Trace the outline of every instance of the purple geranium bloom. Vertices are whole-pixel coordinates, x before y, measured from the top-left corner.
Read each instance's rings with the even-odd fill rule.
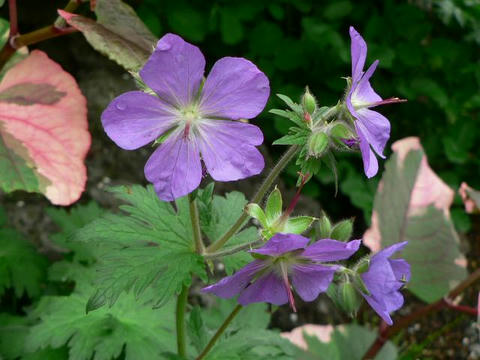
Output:
[[[378,313],[387,324],[392,325],[392,320],[389,314],[402,306],[404,301],[403,297],[399,290],[410,280],[410,266],[404,259],[389,259],[394,253],[403,249],[408,242],[402,242],[393,245],[382,250],[376,254],[371,258],[368,271],[361,275],[362,279],[371,295],[362,294],[371,307]]]
[[[102,123],[107,134],[121,148],[129,150],[137,149],[161,137],[164,141],[152,155],[145,166],[145,176],[153,184],[158,195],[162,200],[170,201],[189,193],[198,187],[202,178],[202,159],[211,177],[218,181],[232,181],[258,174],[264,169],[264,159],[256,147],[263,142],[263,134],[257,126],[234,120],[255,118],[263,109],[269,96],[269,82],[266,76],[251,62],[243,58],[225,57],[216,62],[202,86],[206,60],[198,47],[186,42],[178,35],[168,34],[160,39],[155,50],[139,73],[144,83],[154,91],[157,96],[140,91],[127,92],[114,99],[102,114]]]
[[[299,235],[289,234],[276,234],[263,246],[250,252],[258,254],[259,259],[253,261],[231,276],[226,277],[217,283],[204,288],[203,291],[211,293],[223,298],[230,298],[240,293],[238,302],[242,305],[258,302],[265,302],[277,305],[282,305],[289,302],[294,312],[296,310],[290,284],[290,279],[293,287],[301,298],[306,301],[313,301],[321,292],[325,292],[332,280],[335,272],[340,267],[336,265],[326,265],[322,262],[336,261],[348,258],[358,250],[361,240],[354,240],[347,243],[329,239],[320,240],[307,247],[309,239]]]
[[[351,86],[346,98],[346,104],[350,113],[355,119],[355,126],[358,137],[363,160],[365,173],[369,178],[374,176],[378,171],[378,162],[376,158],[375,153],[384,159],[383,151],[390,135],[390,124],[387,118],[377,112],[369,109],[376,106],[389,103],[401,102],[406,101],[396,98],[392,98],[383,100],[372,88],[369,81],[375,70],[379,62],[378,60],[374,61],[367,71],[363,73],[367,52],[367,47],[366,43],[360,34],[352,27],[350,27],[352,65],[352,73]]]

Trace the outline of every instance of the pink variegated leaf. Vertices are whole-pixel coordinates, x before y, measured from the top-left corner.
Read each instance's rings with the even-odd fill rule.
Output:
[[[409,290],[426,302],[433,302],[446,295],[451,288],[467,276],[466,259],[460,250],[458,236],[451,221],[449,210],[455,194],[433,171],[428,164],[427,159],[418,138],[411,137],[395,142],[392,147],[394,154],[386,164],[386,169],[377,190],[372,217],[372,225],[364,235],[364,243],[374,252],[398,242],[409,241],[401,256],[411,264],[412,277],[408,285]]]
[[[84,159],[89,149],[91,140],[88,129],[86,101],[72,76],[66,72],[43,52],[36,50],[8,71],[0,84],[0,187],[5,191],[23,190],[43,193],[53,204],[68,205],[76,201],[84,190],[87,177]]]

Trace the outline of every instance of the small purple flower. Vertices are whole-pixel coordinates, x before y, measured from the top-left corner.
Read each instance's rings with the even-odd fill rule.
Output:
[[[336,265],[324,265],[323,262],[342,260],[348,258],[358,250],[361,240],[354,240],[346,243],[329,239],[320,240],[307,247],[309,239],[299,235],[289,234],[276,234],[263,246],[250,252],[258,255],[259,259],[253,261],[231,276],[226,277],[217,283],[204,288],[204,292],[212,293],[223,298],[230,298],[240,293],[238,302],[242,305],[258,302],[265,302],[277,305],[282,305],[289,302],[293,310],[296,311],[294,300],[291,288],[290,281],[298,294],[304,301],[313,301],[321,292],[325,292],[332,280],[335,272],[340,267]]]
[[[378,60],[374,61],[367,71],[363,72],[367,53],[367,47],[366,43],[360,34],[352,27],[350,27],[352,66],[352,83],[346,98],[346,104],[350,113],[355,119],[355,126],[359,139],[359,143],[364,165],[364,171],[368,178],[373,177],[378,171],[378,162],[376,158],[375,153],[384,159],[383,151],[390,136],[390,124],[387,118],[377,112],[369,109],[379,105],[406,101],[396,98],[392,98],[383,100],[372,88],[369,81],[375,70],[379,62]]]
[[[115,98],[102,114],[102,123],[107,134],[119,147],[128,150],[136,149],[164,136],[164,141],[154,152],[145,165],[145,176],[153,184],[158,195],[162,200],[170,201],[189,193],[198,187],[202,178],[202,159],[211,177],[218,181],[232,181],[258,174],[264,169],[264,159],[256,147],[263,142],[263,134],[257,126],[234,120],[255,118],[263,109],[269,96],[269,82],[266,76],[251,62],[243,58],[225,57],[216,62],[202,87],[205,65],[205,59],[199,48],[188,43],[177,35],[167,34],[160,39],[155,50],[139,73],[144,83],[154,91],[157,96],[140,91],[130,91]]]
[[[389,314],[403,306],[404,299],[399,290],[410,280],[410,266],[404,259],[389,259],[394,253],[403,249],[408,242],[402,242],[393,245],[382,250],[373,256],[370,261],[370,265],[368,271],[361,275],[362,279],[371,295],[362,294],[366,300],[375,311],[387,324],[392,325],[392,320]]]

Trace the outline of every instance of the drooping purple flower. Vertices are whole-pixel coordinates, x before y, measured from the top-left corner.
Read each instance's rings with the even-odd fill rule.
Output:
[[[363,72],[367,53],[367,47],[366,43],[360,34],[352,27],[350,28],[352,67],[352,73],[351,86],[346,98],[346,104],[350,113],[355,119],[355,127],[359,140],[359,144],[363,160],[365,173],[369,178],[374,176],[378,171],[378,163],[375,153],[380,157],[385,158],[383,154],[386,143],[390,136],[390,124],[387,118],[377,112],[370,109],[379,105],[406,101],[396,98],[392,98],[383,100],[372,88],[369,81],[379,63],[378,59],[374,61],[367,71]]]
[[[322,264],[326,262],[332,262],[348,258],[357,251],[360,245],[361,240],[354,240],[347,243],[329,239],[320,240],[307,247],[309,239],[299,235],[291,234],[276,234],[263,247],[250,251],[261,256],[257,259],[250,263],[233,275],[224,278],[220,281],[203,289],[204,292],[212,293],[223,298],[231,298],[239,293],[238,302],[243,305],[258,302],[265,302],[277,305],[282,305],[289,302],[293,310],[296,311],[293,294],[291,288],[292,286],[304,301],[313,301],[321,292],[325,292],[333,279],[334,274],[340,266],[333,264]]]
[[[140,91],[127,92],[114,99],[102,114],[102,123],[107,134],[119,147],[129,150],[137,149],[163,136],[163,142],[154,152],[145,165],[145,177],[153,183],[158,196],[163,200],[170,201],[189,193],[199,186],[202,176],[202,160],[213,179],[219,181],[232,181],[258,174],[264,169],[264,159],[256,147],[263,142],[263,135],[260,129],[254,125],[232,120],[251,119],[258,115],[263,109],[269,96],[269,82],[266,76],[251,62],[243,58],[225,57],[216,62],[202,86],[206,60],[198,47],[186,42],[178,35],[168,34],[160,39],[153,53],[139,73],[144,83],[154,91],[156,96]]]
[[[384,249],[372,256],[368,271],[361,275],[362,279],[370,293],[370,295],[361,294],[375,311],[387,324],[392,325],[392,321],[390,313],[402,307],[404,300],[400,290],[410,278],[410,265],[403,259],[389,259],[394,253],[403,249],[408,242],[400,242]]]

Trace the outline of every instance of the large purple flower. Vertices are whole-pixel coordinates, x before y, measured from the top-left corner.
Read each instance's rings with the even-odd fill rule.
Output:
[[[387,324],[392,325],[392,320],[389,314],[398,309],[403,305],[404,300],[402,295],[399,291],[410,278],[410,266],[404,259],[389,259],[394,253],[403,249],[407,242],[402,242],[393,245],[382,250],[373,256],[370,261],[370,265],[368,271],[361,275],[362,279],[371,295],[362,294],[371,307],[378,313]]]
[[[366,43],[360,34],[352,27],[350,27],[352,65],[352,73],[351,86],[346,98],[346,104],[350,113],[355,119],[355,127],[359,140],[359,144],[363,160],[365,173],[369,178],[374,176],[378,171],[378,163],[375,153],[384,159],[383,151],[390,136],[390,124],[387,118],[377,112],[369,109],[379,105],[405,101],[397,98],[392,98],[383,100],[372,88],[369,81],[375,70],[379,62],[378,60],[374,61],[367,71],[363,72],[367,53],[367,47]]]
[[[289,234],[276,234],[263,247],[250,251],[261,256],[257,259],[250,263],[233,275],[224,278],[220,281],[203,289],[203,291],[211,293],[223,298],[230,298],[240,293],[238,302],[243,305],[258,302],[265,302],[277,305],[282,305],[289,302],[293,310],[296,311],[290,281],[298,294],[304,301],[313,301],[322,292],[326,291],[333,278],[335,271],[340,267],[334,264],[326,265],[321,263],[340,260],[348,258],[358,250],[361,240],[354,240],[346,243],[329,239],[320,240],[307,247],[309,239],[299,235]]]
[[[259,128],[250,124],[230,120],[250,119],[256,116],[263,110],[269,95],[269,82],[266,76],[251,62],[243,58],[225,57],[216,62],[202,86],[206,60],[199,49],[176,35],[168,34],[160,39],[155,50],[139,74],[145,84],[153,90],[157,96],[140,91],[127,92],[114,99],[102,114],[102,123],[107,134],[121,148],[129,150],[136,149],[162,137],[163,142],[145,164],[145,177],[153,183],[158,196],[163,200],[170,201],[189,193],[199,186],[202,176],[202,160],[213,179],[220,181],[232,181],[258,174],[263,170],[264,160],[257,148],[263,141],[263,135]]]

